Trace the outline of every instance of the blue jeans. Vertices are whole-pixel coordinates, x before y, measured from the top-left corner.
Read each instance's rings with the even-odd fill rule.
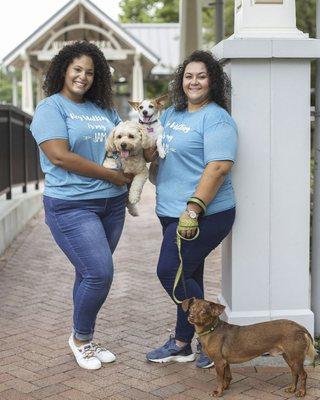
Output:
[[[235,208],[199,218],[200,235],[195,240],[191,241],[182,240],[182,248],[183,270],[186,289],[185,293],[181,279],[175,291],[175,296],[180,300],[193,297],[203,299],[204,297],[204,285],[203,280],[204,266],[204,262],[209,253],[218,246],[231,230],[235,217]],[[172,299],[172,294],[175,277],[180,263],[179,258],[176,240],[176,231],[178,222],[178,218],[164,217],[159,217],[163,230],[163,239],[157,269],[157,275],[162,285]],[[187,315],[179,305],[177,308],[177,318],[175,334],[175,339],[185,342],[191,342],[194,335],[194,326],[188,322]]]
[[[45,219],[56,242],[68,258],[75,268],[75,279],[73,291],[73,302],[74,306],[73,321],[73,331],[76,338],[80,340],[91,340],[93,336],[96,317],[108,294],[113,278],[113,265],[112,254],[116,247],[122,232],[125,216],[125,208],[127,193],[107,199],[76,200],[78,201],[62,200],[44,196]]]

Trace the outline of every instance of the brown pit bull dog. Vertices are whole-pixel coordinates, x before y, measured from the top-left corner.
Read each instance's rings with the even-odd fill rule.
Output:
[[[232,325],[218,319],[226,307],[222,305],[203,300],[193,298],[182,301],[182,307],[185,312],[189,311],[188,321],[194,325],[203,349],[207,356],[214,361],[217,373],[218,385],[212,394],[215,398],[221,396],[224,390],[228,389],[232,378],[229,364],[246,362],[265,353],[273,355],[282,355],[291,370],[292,376],[292,385],[284,390],[289,393],[295,393],[298,398],[306,395],[306,384],[307,374],[304,369],[304,358],[314,361],[316,353],[311,335],[304,327],[290,320],[276,320],[245,326]],[[297,392],[297,385],[299,377],[301,382],[300,388]]]

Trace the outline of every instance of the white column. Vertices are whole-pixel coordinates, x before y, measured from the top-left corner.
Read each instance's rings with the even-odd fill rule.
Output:
[[[237,202],[237,215],[232,234],[226,240],[223,245],[222,288],[221,302],[226,305],[226,318],[230,323],[245,324],[281,318],[291,319],[306,326],[313,335],[314,329],[314,316],[310,309],[309,245],[310,151],[310,59],[320,56],[319,41],[307,38],[299,33],[294,40],[292,28],[286,39],[279,20],[277,24],[280,35],[278,39],[270,18],[271,37],[267,37],[268,25],[264,26],[264,39],[259,29],[257,39],[253,37],[254,29],[246,38],[243,32],[241,39],[233,38],[221,42],[212,50],[216,56],[227,61],[227,68],[232,80],[232,114],[239,128],[239,139],[238,160],[233,172],[234,184]],[[236,13],[245,5],[251,5],[250,13],[257,15],[272,16],[276,10],[281,14],[285,10],[277,7],[287,7],[286,12],[292,15],[294,1],[260,1],[242,0],[240,8],[235,3]],[[246,8],[242,12],[242,21],[247,21]],[[284,29],[289,28],[284,18]]]
[[[201,48],[202,34],[202,19],[201,15],[202,11],[201,5],[201,1],[195,0],[180,0],[179,11],[180,35],[180,62],[181,62],[194,51]]]
[[[131,99],[134,101],[140,101],[144,99],[143,73],[143,72],[140,59],[141,59],[141,55],[137,52],[134,56],[134,63],[132,73],[132,88]],[[138,112],[136,111],[132,108],[130,108],[129,115],[130,120],[133,120],[138,121],[139,117]]]
[[[13,74],[12,77],[12,104],[17,107],[18,105],[18,97],[17,82],[17,78],[15,74]]]
[[[32,76],[32,74],[29,57],[25,54],[23,57],[22,79],[22,110],[32,115],[34,111],[33,100]]]
[[[42,87],[43,83],[43,74],[41,70],[39,70],[36,75],[36,99],[37,105],[44,97],[44,95]]]
[[[314,156],[314,181],[313,186],[314,190],[313,197],[312,234],[311,255],[312,253],[311,270],[311,307],[315,315],[315,336],[320,336],[320,271],[319,267],[320,253],[320,245],[319,247],[320,239],[320,113],[319,115],[320,107],[320,58],[316,62],[316,77],[315,120],[315,130],[313,147],[315,151]],[[317,1],[316,8],[316,19],[317,23],[316,30],[316,37],[320,39],[320,1]]]
[[[17,83],[16,68],[13,66],[9,66],[6,70],[7,75],[11,77],[12,93],[12,105],[16,106],[17,108],[18,104],[18,92]]]
[[[10,67],[9,69],[12,80],[12,105],[18,107],[18,87],[17,80],[16,71],[14,67]]]
[[[134,62],[132,74],[132,100],[136,101],[140,101],[143,100],[144,96],[143,77],[143,72],[141,64],[141,55],[137,52],[134,56]]]

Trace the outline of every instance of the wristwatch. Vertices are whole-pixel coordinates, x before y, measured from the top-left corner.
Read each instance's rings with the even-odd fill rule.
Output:
[[[189,210],[187,207],[186,211],[188,215],[191,219],[197,219],[198,217],[198,213],[193,210]]]

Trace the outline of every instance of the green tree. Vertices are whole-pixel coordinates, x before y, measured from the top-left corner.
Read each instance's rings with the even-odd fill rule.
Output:
[[[149,0],[146,2],[142,2],[139,0],[120,0],[120,8],[121,10],[119,18],[121,23],[151,23],[178,22],[179,18],[179,0],[169,0],[163,1],[153,0]]]
[[[143,3],[139,0],[122,0],[120,3],[120,22],[125,23],[154,23],[179,22],[179,0],[167,0],[163,1],[155,0],[150,0],[146,3]],[[215,13],[214,6],[209,7],[204,7],[202,13],[202,17],[204,32],[203,43],[204,41],[204,47],[208,48],[215,43],[214,22],[215,24]],[[233,14],[234,0],[225,0],[225,36],[228,37],[233,33]]]
[[[120,3],[120,22],[125,23],[154,23],[179,22],[179,0],[167,0],[163,1],[153,0],[143,3],[139,0],[122,0]],[[215,14],[214,7],[209,7],[207,8],[203,8],[202,14],[203,28],[203,40],[205,49],[213,46],[215,42],[214,31],[214,22]],[[160,79],[156,81],[146,81],[146,86],[147,96],[151,98],[167,91],[168,84],[168,80]],[[225,0],[225,27],[226,37],[230,36],[233,32],[233,0]]]
[[[155,23],[166,22],[178,22],[179,18],[179,0],[167,0],[163,1],[153,0],[149,0],[145,3],[138,0],[122,0],[120,3],[121,12],[120,17],[120,21],[124,23],[130,22],[134,23],[143,22]],[[316,23],[316,0],[296,0],[297,27],[304,32],[309,33],[311,37],[315,37]],[[205,43],[214,43],[214,24],[215,12],[213,7],[207,8],[203,8],[203,12],[204,40]],[[224,0],[224,7],[225,37],[232,35],[234,28],[234,0]]]
[[[309,33],[310,37],[316,37],[316,0],[296,0],[296,9],[297,25],[298,29],[299,29],[306,33]]]
[[[8,104],[12,103],[12,89],[11,78],[7,75],[0,69],[0,104]]]
[[[203,8],[202,16],[203,28],[203,46],[206,48],[210,48],[216,43],[215,34],[215,9],[214,5],[207,8]],[[224,0],[224,37],[227,38],[233,34],[234,28],[234,0]],[[211,2],[214,3],[214,1]]]

